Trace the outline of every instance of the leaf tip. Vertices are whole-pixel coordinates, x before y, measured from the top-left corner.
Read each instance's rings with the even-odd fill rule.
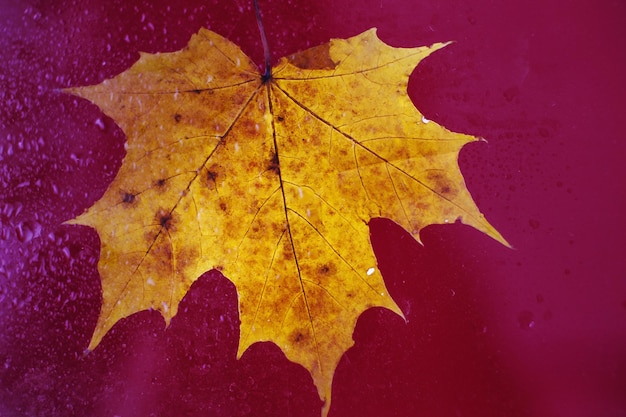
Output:
[[[78,217],[76,217],[71,219],[70,219],[63,222],[62,224],[67,225],[74,225],[83,224],[78,221]]]
[[[79,95],[78,92],[80,88],[81,87],[66,87],[68,88],[63,88],[55,89],[55,92],[72,95]]]
[[[87,352],[91,352],[95,350],[100,343],[106,331],[104,333],[101,329],[97,328],[94,331],[94,332],[87,348],[85,351]]]
[[[69,95],[82,98],[91,101],[85,94],[86,91],[85,91],[88,86],[73,86],[75,87],[70,87],[58,89],[60,93]]]
[[[456,42],[457,41],[449,41],[445,42],[438,42],[433,44],[428,47],[430,50],[429,52],[431,53],[444,48]]]
[[[330,406],[330,398],[326,398],[325,400],[324,398],[324,402],[321,409],[321,417],[327,417],[329,412]]]
[[[62,223],[64,225],[70,225],[87,226],[94,227],[94,224],[93,224],[88,221],[87,221],[89,210],[86,210],[86,211],[72,218],[67,220]]]
[[[514,248],[502,235],[499,231],[485,220],[483,215],[483,220],[486,222],[488,227],[485,230],[479,229],[498,242],[510,249],[514,249]]]
[[[498,232],[498,236],[496,239],[497,241],[505,246],[509,249],[515,250],[517,249],[500,234]]]

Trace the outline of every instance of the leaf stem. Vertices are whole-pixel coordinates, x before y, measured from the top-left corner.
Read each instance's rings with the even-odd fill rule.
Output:
[[[263,24],[259,6],[258,4],[258,0],[253,0],[256,17],[257,22],[259,29],[264,50],[265,60],[265,71],[262,77],[264,82],[272,78],[271,69],[271,64],[270,53],[266,35]]]

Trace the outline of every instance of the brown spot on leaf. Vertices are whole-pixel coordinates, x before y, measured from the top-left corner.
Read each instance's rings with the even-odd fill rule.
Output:
[[[277,116],[276,119],[279,122],[283,122],[285,120],[283,116]]]
[[[332,264],[325,263],[318,268],[317,271],[319,275],[326,276],[334,274],[336,271],[336,267]]]
[[[224,202],[220,202],[219,206],[222,211],[226,212],[228,209],[228,205]]]
[[[122,202],[127,204],[131,204],[135,202],[136,200],[136,195],[132,193],[128,192],[123,192],[122,195]]]
[[[326,69],[334,69],[339,62],[335,62],[331,59],[329,49],[330,51],[330,44],[326,44],[311,48],[305,51],[294,54],[288,57],[288,61],[295,66],[304,69],[315,69],[319,70]]]
[[[225,175],[223,167],[217,164],[214,164],[207,168],[203,175],[203,181],[206,187],[211,190],[217,190],[217,183],[218,179],[223,179]]]
[[[267,169],[279,175],[280,173],[279,161],[278,156],[277,154],[273,152]]]
[[[182,115],[181,115],[177,113],[175,114],[173,115],[175,116],[173,116],[176,123],[179,123],[182,118]]]
[[[186,247],[177,246],[173,253],[176,259],[176,261],[173,266],[175,266],[175,276],[184,286],[188,279],[185,276],[185,271],[191,266],[195,266],[201,255],[199,248],[196,246],[184,246]],[[168,247],[172,247],[171,243],[168,237]]]
[[[256,171],[259,165],[257,161],[250,161],[248,164],[249,171],[251,172]]]
[[[454,198],[456,192],[446,174],[443,170],[430,170],[427,175],[428,181],[433,190],[440,195],[445,196],[448,198]]]
[[[305,338],[305,336],[302,332],[296,331],[292,336],[292,342],[295,344],[299,344],[303,342]]]
[[[260,129],[260,124],[255,120],[248,119],[244,119],[239,122],[239,126],[240,126],[243,132],[246,132],[246,134],[251,136],[251,137],[255,136]]]
[[[209,169],[206,173],[205,178],[207,188],[211,189],[212,190],[216,189],[216,180],[218,176],[218,173],[214,171],[210,170]]]
[[[160,188],[164,187],[167,181],[168,180],[161,178],[163,179],[158,179],[155,183],[156,186]]]
[[[156,235],[150,236],[150,240],[153,241],[149,251],[150,255],[156,259],[156,263],[157,267],[160,271],[171,271],[172,266],[172,262],[171,262],[173,254],[171,244],[169,244],[165,235],[163,234],[158,234]]]
[[[159,225],[163,228],[170,231],[173,225],[173,218],[172,213],[164,209],[159,209],[159,210],[156,215],[156,219]]]

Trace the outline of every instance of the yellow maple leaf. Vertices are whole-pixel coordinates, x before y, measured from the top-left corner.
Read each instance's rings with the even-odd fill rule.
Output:
[[[159,309],[168,324],[189,287],[205,271],[217,268],[237,286],[241,325],[238,356],[256,341],[271,341],[278,345],[289,359],[308,369],[328,412],[333,374],[342,354],[353,344],[352,333],[359,314],[375,305],[403,314],[388,294],[369,241],[368,221],[374,217],[389,217],[418,238],[419,231],[427,225],[461,220],[505,244],[503,237],[483,218],[466,189],[457,161],[460,147],[477,138],[452,132],[423,117],[405,93],[409,75],[420,61],[445,44],[414,48],[392,48],[379,40],[374,28],[350,39],[339,39],[283,59],[273,68],[271,77],[264,76],[236,45],[215,33],[202,28],[181,52],[145,54],[127,71],[96,86],[72,88],[68,91],[91,101],[115,120],[127,135],[127,153],[119,172],[101,199],[70,223],[94,226],[102,240],[99,267],[103,291],[103,305],[89,349],[94,349],[108,330],[119,320],[144,309]]]

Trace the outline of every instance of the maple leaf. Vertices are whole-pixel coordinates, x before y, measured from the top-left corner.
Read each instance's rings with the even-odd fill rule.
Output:
[[[378,39],[374,28],[350,39],[339,39],[280,60],[267,78],[238,47],[218,34],[202,28],[181,52],[144,54],[130,69],[96,86],[72,88],[70,92],[94,102],[121,127],[127,136],[127,153],[117,175],[100,200],[70,223],[94,226],[102,240],[98,269],[102,279],[103,305],[89,348],[94,349],[108,330],[120,319],[147,308],[159,310],[168,324],[189,287],[205,270],[218,269],[237,286],[241,324],[238,357],[255,342],[272,341],[292,360],[308,369],[328,412],[333,374],[342,354],[353,344],[352,333],[360,313],[371,307],[384,307],[402,316],[402,312],[388,294],[370,245],[368,222],[373,216],[391,218],[419,240],[419,231],[427,225],[461,220],[505,244],[504,239],[481,215],[466,188],[456,160],[461,147],[477,138],[452,132],[423,117],[406,94],[409,75],[420,61],[445,44],[414,48],[392,48]]]

